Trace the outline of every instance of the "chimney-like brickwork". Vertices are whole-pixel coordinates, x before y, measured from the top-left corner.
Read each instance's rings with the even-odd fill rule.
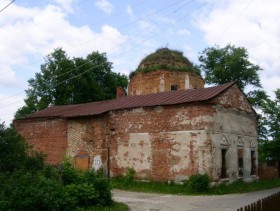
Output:
[[[117,99],[125,96],[125,89],[122,87],[117,87],[116,97]]]

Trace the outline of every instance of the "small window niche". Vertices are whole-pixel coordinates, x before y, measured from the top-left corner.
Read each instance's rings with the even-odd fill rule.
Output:
[[[110,129],[110,131],[111,135],[115,135],[116,133],[115,128],[114,128]]]
[[[244,166],[243,153],[243,149],[238,149],[238,173],[239,177],[243,177],[244,175]]]
[[[178,88],[176,84],[172,84],[174,85],[171,85],[171,91],[176,91]]]

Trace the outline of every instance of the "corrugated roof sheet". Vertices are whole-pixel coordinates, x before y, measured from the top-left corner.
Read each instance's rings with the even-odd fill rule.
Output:
[[[165,105],[172,105],[192,102],[203,101],[211,99],[215,97],[225,90],[232,86],[236,82],[231,82],[225,84],[213,87],[191,90],[187,90],[164,92],[155,94],[134,96],[129,96],[111,100],[89,103],[72,105],[60,106],[53,106],[40,111],[34,113],[26,117],[27,119],[31,118],[52,117],[72,117],[87,116],[98,115],[109,111],[123,109],[142,107],[156,106]]]

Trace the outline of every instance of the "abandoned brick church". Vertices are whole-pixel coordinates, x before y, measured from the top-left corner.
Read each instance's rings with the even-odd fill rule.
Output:
[[[118,88],[116,99],[105,101],[82,104],[50,107],[15,121],[15,125],[20,134],[37,150],[47,154],[47,162],[51,164],[59,164],[65,155],[73,157],[74,164],[77,168],[86,169],[92,168],[97,169],[102,167],[108,176],[113,177],[125,173],[128,167],[135,169],[137,179],[149,179],[161,181],[167,181],[172,180],[177,182],[185,180],[192,174],[201,173],[206,173],[215,181],[226,180],[233,181],[240,178],[251,180],[257,176],[257,116],[244,94],[234,82],[212,87],[204,88],[204,82],[201,76],[192,66],[186,57],[180,52],[162,48],[142,60],[137,70],[130,75],[127,97],[123,88]]]

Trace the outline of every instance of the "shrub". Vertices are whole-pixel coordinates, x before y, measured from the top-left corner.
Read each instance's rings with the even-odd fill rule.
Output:
[[[27,145],[25,141],[16,131],[14,127],[7,128],[4,124],[0,122],[0,173],[8,172],[12,172],[21,169],[39,170],[43,168],[44,164],[44,155],[43,155],[32,150],[30,146]]]
[[[82,172],[79,170],[74,168],[72,164],[68,162],[64,162],[61,168],[62,168],[61,172],[61,176],[63,184],[66,185],[73,184],[77,184],[84,180],[83,175],[84,177],[84,172]]]
[[[55,210],[59,209],[62,199],[61,190],[61,186],[57,180],[47,178],[40,172],[30,172],[21,170],[10,174],[5,175],[5,179],[1,186],[2,193],[1,197],[0,210]]]
[[[64,162],[62,169],[62,182],[65,186],[65,195],[69,197],[71,201],[75,203],[77,206],[87,205],[86,206],[99,204],[104,205],[110,205],[112,202],[111,187],[108,178],[105,177],[102,169],[96,172],[94,170],[90,170],[85,172],[75,169],[69,162]]]
[[[96,198],[97,200],[97,204],[106,205],[110,205],[113,201],[112,202],[111,186],[108,178],[105,177],[103,173],[103,169],[99,169],[96,173],[94,170],[90,170],[85,173],[85,182],[89,184],[93,184],[93,186],[96,192],[98,197]]]
[[[207,192],[209,190],[210,180],[209,176],[206,174],[195,174],[197,175],[192,175],[189,179],[188,184],[192,190],[192,191],[196,193]]]
[[[63,165],[59,169],[44,163],[44,155],[33,151],[32,148],[25,143],[24,139],[17,134],[14,128],[6,128],[4,124],[0,123],[0,209],[1,210],[75,210],[78,208],[84,208],[88,206],[103,205],[108,205],[112,204],[111,188],[108,179],[104,176],[102,171],[98,172],[91,170],[87,172],[83,172],[74,168],[70,159],[65,158]]]
[[[134,180],[134,176],[136,172],[135,171],[133,168],[127,168],[126,172],[124,177],[125,181],[130,182]]]

